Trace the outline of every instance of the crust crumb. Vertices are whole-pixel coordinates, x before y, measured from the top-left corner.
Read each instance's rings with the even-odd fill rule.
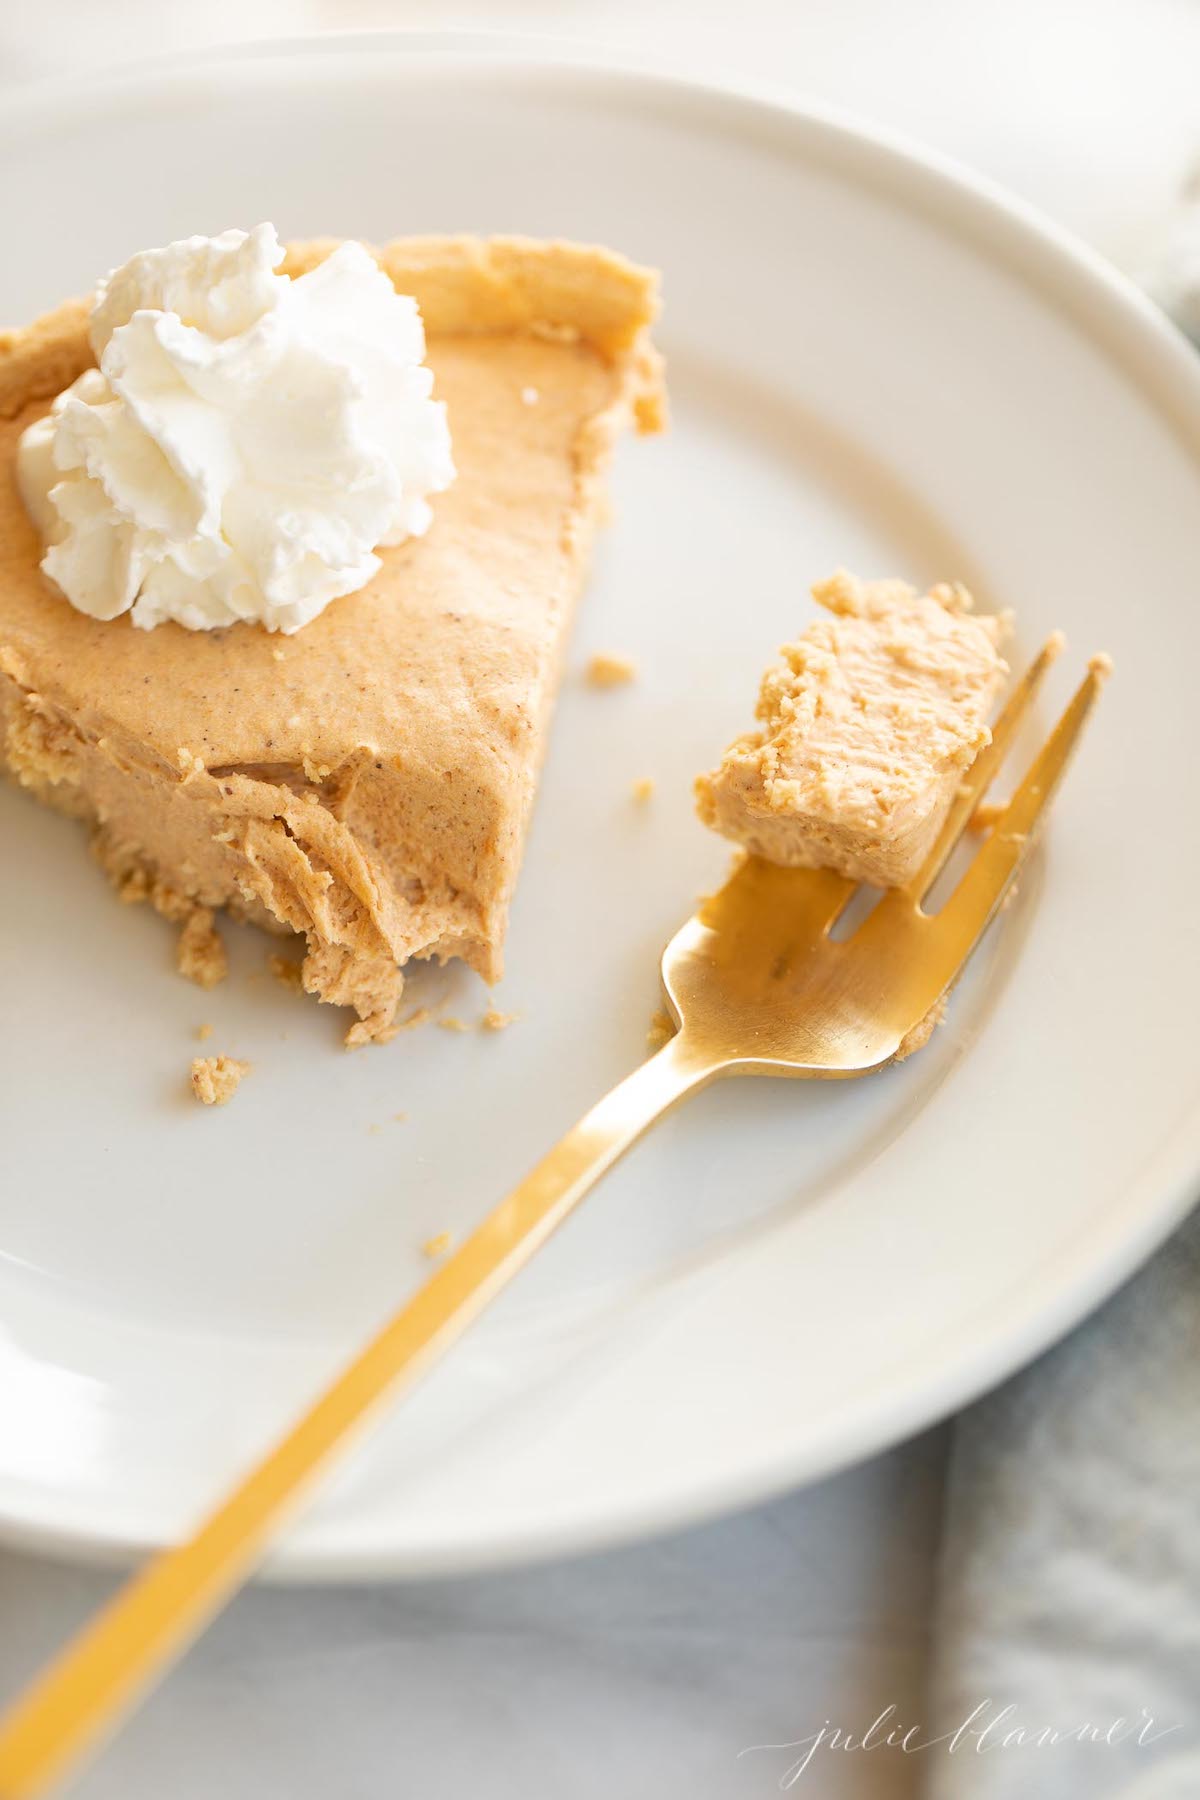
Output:
[[[183,923],[175,954],[179,974],[205,989],[210,989],[226,978],[228,971],[227,957],[223,943],[215,927],[213,909],[197,906]]]
[[[211,1038],[214,1029],[211,1023],[201,1023],[196,1030],[196,1036],[199,1041],[203,1042]]]
[[[638,671],[637,664],[628,657],[613,653],[595,653],[587,664],[586,679],[594,687],[605,688],[629,684],[637,679]]]
[[[444,1030],[461,1033],[469,1031],[470,1027],[466,1021],[454,1015],[446,1015],[436,1019],[436,1024]]]
[[[251,1066],[241,1059],[219,1056],[194,1059],[191,1064],[190,1079],[192,1091],[196,1099],[205,1106],[225,1105],[235,1092]]]
[[[445,1254],[453,1241],[453,1234],[449,1231],[444,1231],[427,1239],[421,1246],[423,1254],[432,1261]]]
[[[418,1007],[403,1019],[395,1021],[382,1029],[372,1028],[368,1022],[358,1021],[347,1030],[344,1041],[345,1047],[352,1049],[369,1043],[388,1044],[401,1032],[416,1028],[426,1023],[431,1016],[429,1007]]]
[[[491,1032],[498,1032],[507,1028],[519,1018],[520,1014],[503,1012],[493,1007],[489,1007],[480,1020],[480,1029]]]
[[[147,865],[136,859],[136,853],[113,846],[105,832],[101,829],[94,834],[91,844],[92,853],[108,875],[119,900],[124,904],[149,903],[162,917],[185,926],[197,908],[194,902],[150,870]]]
[[[136,865],[126,870],[113,873],[113,883],[117,897],[121,903],[132,905],[149,899],[151,882],[147,871],[142,865]]]
[[[303,772],[307,780],[318,786],[327,780],[332,772],[331,765],[317,760],[310,745],[301,745],[301,759]],[[310,792],[305,796],[309,801],[314,800],[318,797]]]
[[[633,782],[631,790],[633,799],[640,804],[645,804],[651,799],[655,791],[655,780],[650,777],[640,777]]]
[[[268,954],[267,963],[269,972],[282,986],[296,992],[303,992],[302,967],[301,963],[276,952]]]
[[[901,1062],[924,1047],[929,1041],[934,1031],[945,1019],[947,1007],[946,997],[942,996],[929,1011],[903,1038],[893,1060],[897,1062]]]
[[[7,729],[6,756],[11,771],[19,784],[36,791],[45,785],[76,784],[80,778],[77,756],[79,745],[69,730],[56,721],[40,695],[30,691],[21,703],[13,706]]]

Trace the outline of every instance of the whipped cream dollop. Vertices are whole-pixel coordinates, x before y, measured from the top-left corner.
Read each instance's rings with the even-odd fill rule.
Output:
[[[48,546],[41,566],[78,610],[106,621],[130,610],[134,625],[149,629],[168,619],[196,631],[248,620],[287,634],[301,629],[337,597],[363,587],[380,566],[374,550],[425,533],[432,520],[429,498],[455,479],[445,407],[432,399],[421,315],[414,299],[398,294],[361,243],[345,242],[317,267],[294,280],[275,272],[284,254],[271,225],[192,238],[135,256],[101,284],[89,319],[97,367],[83,374],[19,441],[18,477],[24,502]]]

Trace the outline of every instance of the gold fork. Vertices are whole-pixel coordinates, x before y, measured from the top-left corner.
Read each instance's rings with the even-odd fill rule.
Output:
[[[533,1255],[603,1174],[651,1123],[688,1094],[723,1075],[850,1077],[878,1069],[894,1058],[951,986],[1003,900],[1032,845],[1108,667],[1097,660],[946,904],[932,916],[921,906],[991,781],[1061,639],[1050,640],[1017,686],[961,788],[938,840],[915,881],[885,894],[858,929],[843,942],[829,935],[856,885],[830,872],[783,868],[749,857],[673,938],[662,958],[663,983],[678,1032],[591,1110],[483,1222],[186,1543],[154,1557],[0,1720],[0,1800],[29,1800],[58,1778],[120,1720],[233,1594],[330,1463],[392,1398],[443,1353]]]

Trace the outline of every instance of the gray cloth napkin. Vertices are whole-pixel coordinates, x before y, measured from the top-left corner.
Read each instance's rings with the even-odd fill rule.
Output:
[[[1173,1241],[1105,1309],[1050,1355],[982,1401],[958,1421],[951,1460],[931,1691],[932,1733],[953,1735],[924,1751],[928,1800],[1196,1800],[1200,1795],[1200,1217],[1198,1211]]]
[[[958,1421],[951,1455],[931,1680],[932,1743],[925,1792],[934,1800],[1200,1800],[1200,1217],[1199,1211],[1157,1258],[1102,1311],[1052,1354],[996,1391]],[[1200,166],[1140,280],[1184,331],[1200,346]]]

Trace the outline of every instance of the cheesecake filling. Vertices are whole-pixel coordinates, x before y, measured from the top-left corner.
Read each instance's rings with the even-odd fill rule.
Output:
[[[781,650],[782,662],[765,673],[756,710],[759,727],[733,741],[719,765],[696,781],[697,807],[703,821],[756,854],[785,865],[829,867],[850,878],[884,886],[903,884],[916,873],[949,809],[960,780],[990,736],[987,718],[1008,670],[998,651],[1010,628],[1007,615],[973,615],[971,596],[962,586],[942,584],[923,594],[899,580],[861,581],[842,570],[811,590],[825,614]]]
[[[308,624],[334,599],[364,587],[381,567],[376,550],[426,533],[433,517],[428,497],[449,487],[455,475],[445,406],[434,399],[417,301],[398,292],[363,245],[349,241],[296,280],[275,272],[285,254],[272,226],[189,239],[135,256],[100,285],[88,329],[96,360],[20,438],[17,469],[22,499],[48,547],[41,566],[75,608],[102,621],[130,612],[133,624],[148,630],[169,619],[197,632],[247,621],[290,635]]]

